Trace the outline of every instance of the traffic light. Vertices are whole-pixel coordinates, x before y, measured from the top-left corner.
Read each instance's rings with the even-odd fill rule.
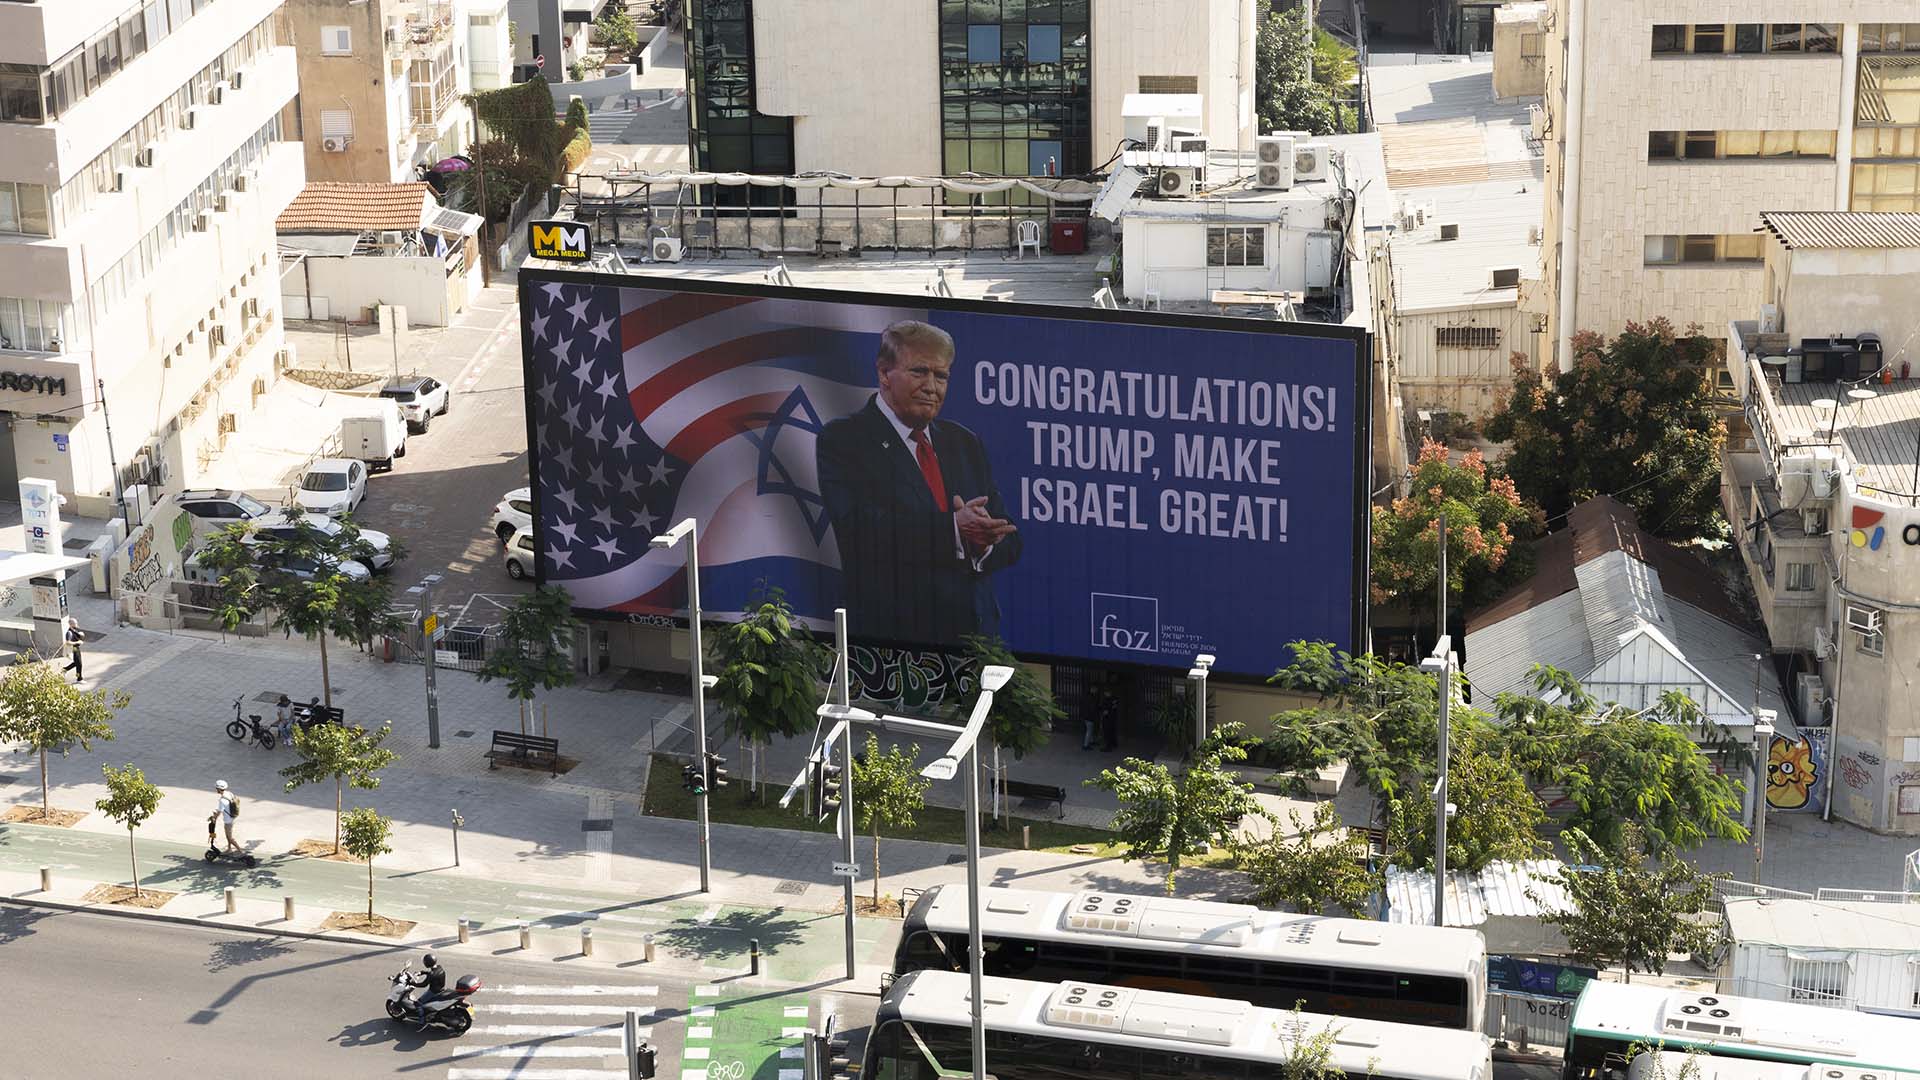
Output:
[[[717,789],[728,785],[728,775],[724,765],[727,759],[708,750],[704,755],[707,768],[706,773],[706,788]]]
[[[707,791],[707,781],[701,774],[697,765],[689,763],[683,766],[683,789],[695,795],[704,795]]]
[[[643,1080],[653,1080],[656,1074],[656,1068],[657,1050],[649,1043],[642,1041],[635,1050],[637,1067],[637,1075]]]
[[[809,776],[812,799],[816,814],[816,821],[823,822],[837,813],[841,805],[841,796],[843,769],[829,760],[817,759],[809,763],[810,772]]]

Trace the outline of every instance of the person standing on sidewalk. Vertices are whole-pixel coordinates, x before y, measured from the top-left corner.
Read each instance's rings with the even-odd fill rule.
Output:
[[[210,825],[216,817],[223,827],[227,852],[241,852],[241,848],[236,841],[233,830],[235,818],[237,814],[237,801],[230,791],[226,780],[217,780],[215,787],[218,798],[217,810],[209,818]]]
[[[84,637],[74,616],[68,615],[63,620],[63,640],[70,653],[69,663],[61,670],[75,672],[75,684],[83,682],[82,649]]]

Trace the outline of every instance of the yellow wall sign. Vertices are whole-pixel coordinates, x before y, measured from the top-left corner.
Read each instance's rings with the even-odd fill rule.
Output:
[[[588,224],[575,221],[535,221],[529,223],[529,237],[531,258],[583,264],[591,259],[591,233]]]
[[[435,636],[438,628],[438,618],[437,613],[429,613],[422,621],[422,628],[424,636],[431,639]]]

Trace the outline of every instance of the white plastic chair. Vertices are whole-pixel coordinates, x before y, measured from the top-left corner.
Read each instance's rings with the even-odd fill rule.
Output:
[[[1040,239],[1041,233],[1040,223],[1030,218],[1018,222],[1016,258],[1022,258],[1026,250],[1031,247],[1037,258],[1041,255]]]

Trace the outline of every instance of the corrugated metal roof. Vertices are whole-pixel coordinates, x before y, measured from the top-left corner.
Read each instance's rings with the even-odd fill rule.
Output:
[[[1725,905],[1729,936],[1736,945],[1767,945],[1806,950],[1869,950],[1920,954],[1920,905],[1766,898],[1728,900]]]
[[[1592,640],[1583,613],[1581,594],[1576,589],[1485,627],[1470,630],[1465,643],[1466,669],[1477,702],[1490,702],[1494,695],[1505,692],[1532,692],[1532,668],[1536,663],[1583,675],[1594,667]]]
[[[1672,629],[1658,573],[1648,564],[1621,551],[1611,551],[1576,567],[1575,572],[1594,662],[1599,663],[1619,653],[1621,637],[1644,623],[1653,625],[1670,634]]]
[[[1763,225],[1789,249],[1834,249],[1857,248],[1881,249],[1920,248],[1920,213],[1774,211],[1761,214]]]
[[[1452,870],[1447,876],[1446,925],[1468,927],[1483,925],[1490,916],[1537,917],[1545,913],[1572,911],[1572,899],[1552,880],[1563,864],[1553,860],[1534,860],[1520,863],[1496,862],[1473,874]],[[1433,914],[1433,873],[1429,870],[1409,871],[1389,866],[1384,876],[1385,922],[1431,925]],[[1528,895],[1529,888],[1539,897],[1538,901]]]

